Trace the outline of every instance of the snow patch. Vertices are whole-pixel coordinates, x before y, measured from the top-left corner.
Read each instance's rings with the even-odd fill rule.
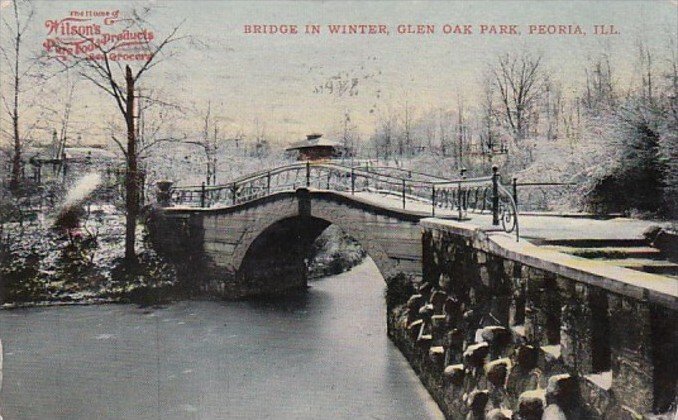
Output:
[[[561,345],[559,344],[557,345],[553,345],[541,346],[541,348],[546,354],[552,356],[555,360],[560,359],[561,355]]]
[[[602,389],[607,390],[611,389],[612,383],[612,371],[605,371],[600,373],[594,374],[585,375],[584,377],[589,381]]]
[[[525,330],[525,326],[523,325],[516,325],[510,328],[518,335],[522,337],[525,337],[526,335]]]

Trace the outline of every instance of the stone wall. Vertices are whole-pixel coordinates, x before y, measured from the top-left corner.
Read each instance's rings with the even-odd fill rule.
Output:
[[[621,419],[666,412],[675,401],[676,391],[678,341],[676,335],[678,302],[674,279],[622,269],[545,250],[524,242],[519,243],[502,233],[488,233],[454,222],[429,219],[421,222],[423,234],[423,278],[407,301],[388,307],[389,335],[404,353],[448,418],[485,419],[517,418],[522,419]]]

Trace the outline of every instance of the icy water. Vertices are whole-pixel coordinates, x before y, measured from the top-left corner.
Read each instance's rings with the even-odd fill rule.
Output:
[[[5,350],[0,413],[6,419],[87,419],[106,418],[129,419],[309,419],[332,418],[413,419],[442,418],[440,412],[403,357],[388,339],[385,332],[384,283],[373,263],[369,261],[344,274],[313,282],[309,290],[282,298],[240,302],[181,302],[159,309],[146,310],[130,305],[86,306],[0,311],[0,336]]]

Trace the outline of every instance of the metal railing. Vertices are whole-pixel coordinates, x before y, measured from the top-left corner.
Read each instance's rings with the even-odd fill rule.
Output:
[[[435,216],[438,209],[452,210],[460,220],[467,218],[469,213],[492,214],[492,225],[501,225],[506,233],[515,232],[519,239],[519,229],[516,206],[513,195],[501,184],[497,166],[493,167],[492,175],[468,179],[463,175],[457,179],[447,179],[396,168],[378,167],[364,168],[346,166],[334,163],[307,162],[292,164],[258,172],[239,178],[227,184],[212,186],[207,185],[172,187],[169,191],[169,204],[206,208],[214,206],[232,206],[245,203],[280,192],[293,191],[301,187],[335,191],[354,195],[361,192],[375,193],[398,197],[404,210],[408,203],[424,203],[429,205],[431,216]]]

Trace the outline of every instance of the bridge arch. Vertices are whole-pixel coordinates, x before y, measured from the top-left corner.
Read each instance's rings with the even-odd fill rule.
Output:
[[[233,263],[239,277],[255,289],[277,289],[277,287],[257,283],[278,282],[281,289],[288,288],[290,281],[300,281],[305,285],[306,277],[306,269],[305,260],[308,256],[311,246],[321,233],[331,225],[335,225],[346,234],[356,240],[374,262],[384,279],[393,275],[395,271],[393,263],[379,242],[368,237],[360,226],[353,226],[339,220],[331,214],[315,215],[309,216],[288,216],[264,223],[258,223],[259,226],[248,235],[251,239],[246,243],[242,243],[234,254]]]

